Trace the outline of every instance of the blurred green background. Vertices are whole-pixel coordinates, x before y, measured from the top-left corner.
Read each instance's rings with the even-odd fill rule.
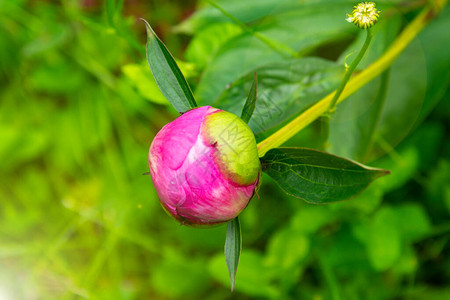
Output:
[[[293,65],[206,3],[194,1],[0,0],[0,299],[354,299],[450,299],[450,100],[450,72],[449,41],[450,15],[448,6],[411,44],[388,71],[339,106],[332,120],[327,151],[391,170],[392,174],[375,182],[362,194],[348,201],[325,206],[314,206],[284,194],[267,176],[258,195],[241,216],[244,244],[237,276],[236,291],[231,295],[223,253],[226,225],[202,230],[178,225],[161,208],[149,176],[140,175],[148,171],[147,152],[153,137],[163,125],[178,116],[157,89],[145,60],[145,28],[139,17],[147,19],[180,63],[180,67],[190,82],[200,103],[228,107],[220,101],[230,84],[268,64]],[[301,83],[300,101],[306,92],[312,103],[336,87],[345,56],[362,42],[362,32],[344,21],[345,13],[351,11],[354,1],[226,0],[218,2],[231,14],[252,28],[308,57],[319,57],[328,69],[296,80],[294,68],[261,77],[262,86],[270,93],[274,80],[279,91],[292,94]],[[376,36],[361,68],[378,58],[427,1],[378,1],[385,15],[376,27]],[[295,137],[290,145],[324,148],[324,139],[320,122],[316,122]],[[384,91],[385,105],[370,126],[365,123],[376,108],[377,91]],[[289,110],[289,106],[277,105],[277,96],[271,95],[276,109]],[[281,123],[264,127],[274,131]],[[256,137],[260,140],[268,133],[260,132]]]

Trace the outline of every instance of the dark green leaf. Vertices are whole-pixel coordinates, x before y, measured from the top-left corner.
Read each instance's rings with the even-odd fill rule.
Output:
[[[358,29],[354,26],[350,26],[343,18],[348,11],[349,3],[332,3],[325,5],[302,5],[297,9],[269,16],[252,27],[254,31],[278,43],[286,46],[301,54],[312,50],[321,45],[347,37],[352,32]],[[215,56],[206,67],[195,91],[196,97],[202,105],[211,104],[217,99],[230,83],[234,82],[244,75],[255,72],[257,68],[270,64],[277,64],[287,60],[279,53],[275,51],[252,34],[247,32],[243,33],[231,39],[220,48]]]
[[[197,105],[190,88],[186,80],[168,49],[166,47],[153,31],[148,22],[142,19],[145,23],[147,31],[147,44],[146,49],[147,61],[157,84],[163,94],[178,112],[184,112],[196,107]]]
[[[242,111],[241,118],[244,122],[248,123],[250,120],[252,116],[255,109],[257,98],[257,74],[255,71],[254,76],[254,77],[251,88],[244,106]]]
[[[316,150],[303,148],[277,148],[269,151],[262,159],[263,170],[277,182],[283,190],[292,195],[314,204],[324,204],[344,200],[352,197],[358,194],[362,191],[375,179],[384,175],[389,174],[389,171],[367,167],[353,161],[330,154]]]
[[[308,57],[272,64],[256,69],[258,76],[258,102],[249,125],[257,137],[265,131],[280,124],[303,111],[336,88],[342,77],[344,67],[333,62],[319,58],[312,57]],[[251,72],[234,83],[229,87],[213,105],[214,106],[236,114],[240,113],[245,101],[254,73]]]
[[[238,217],[229,222],[227,226],[227,230],[226,237],[224,253],[225,253],[225,258],[228,270],[231,284],[231,291],[233,291],[235,286],[236,276],[237,269],[242,248],[242,240],[241,229]]]

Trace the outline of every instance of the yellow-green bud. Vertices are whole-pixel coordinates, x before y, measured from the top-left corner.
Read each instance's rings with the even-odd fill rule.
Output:
[[[346,21],[353,23],[360,28],[366,29],[372,27],[378,20],[379,15],[380,11],[375,8],[376,4],[373,2],[362,2],[355,6],[351,14],[347,14]]]

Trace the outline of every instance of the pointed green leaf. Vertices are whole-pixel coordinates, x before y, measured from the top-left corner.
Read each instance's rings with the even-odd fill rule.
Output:
[[[224,250],[226,263],[228,268],[231,285],[231,291],[233,291],[235,286],[236,274],[240,256],[242,248],[242,239],[240,223],[238,217],[229,222],[227,226],[226,240]]]
[[[255,71],[253,82],[249,93],[241,114],[241,118],[244,122],[248,123],[250,120],[254,111],[256,106],[257,94],[257,74]]]
[[[157,36],[147,21],[142,19],[145,23],[147,31],[147,39],[146,54],[148,63],[157,84],[163,94],[179,113],[184,112],[196,107],[197,105],[191,90],[186,80],[168,49]]]
[[[283,190],[292,195],[314,204],[324,204],[344,200],[352,197],[363,191],[374,179],[390,173],[386,170],[371,168],[350,160],[327,153],[312,149],[300,148],[277,148],[271,150],[261,159],[264,173],[265,172],[275,180]]]

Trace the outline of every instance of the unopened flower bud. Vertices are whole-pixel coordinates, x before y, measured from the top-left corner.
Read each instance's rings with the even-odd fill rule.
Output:
[[[372,27],[378,20],[379,15],[380,11],[377,10],[375,6],[376,6],[374,2],[362,2],[355,6],[351,14],[347,14],[346,20],[351,23],[353,23],[360,28],[366,29]]]
[[[188,111],[169,124],[165,125],[153,140],[149,153],[149,163],[150,173],[162,205],[165,210],[182,224],[193,225],[208,225],[226,222],[234,218],[247,206],[259,184],[261,167],[257,151],[255,138],[248,125],[234,114],[207,106]]]

